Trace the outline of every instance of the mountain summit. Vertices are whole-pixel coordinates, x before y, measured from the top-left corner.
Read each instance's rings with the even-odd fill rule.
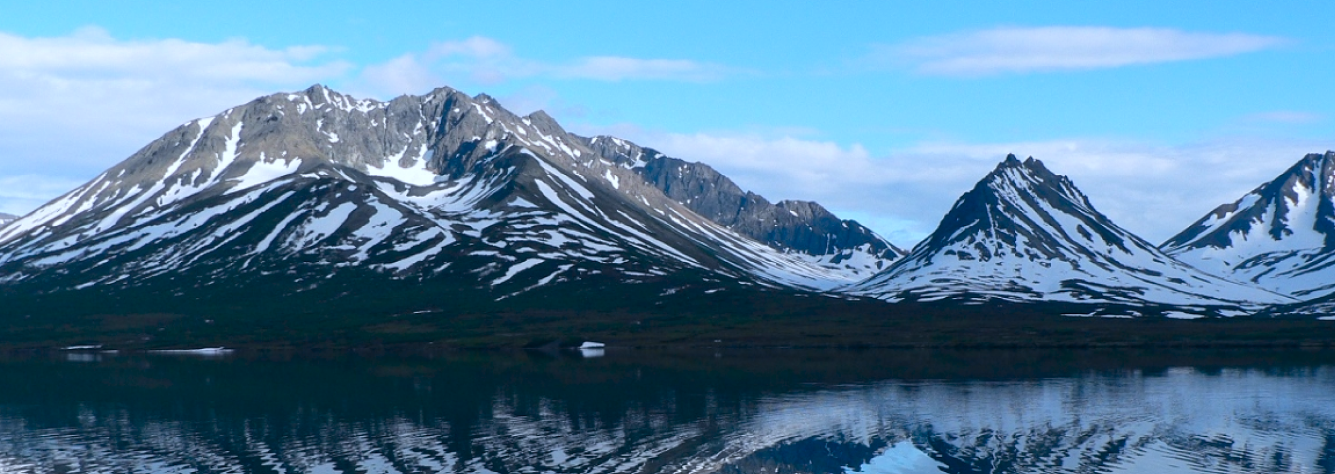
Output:
[[[1322,154],[1309,154],[1273,180],[1263,184],[1233,203],[1221,205],[1163,244],[1161,248],[1168,253],[1201,269],[1228,276],[1285,294],[1306,298],[1335,292],[1335,151]]]
[[[1288,300],[1281,296],[1248,287],[1204,273],[1173,259],[1142,239],[1121,228],[1099,213],[1068,178],[1051,173],[1041,162],[1032,158],[1021,161],[1011,154],[956,202],[935,231],[887,270],[850,288],[853,292],[893,301],[904,300],[929,301],[943,299],[1026,301],[1194,305],[1229,305],[1241,303],[1270,303]]]
[[[301,92],[269,95],[214,116],[186,122],[91,181],[0,229],[0,283],[50,289],[148,287],[183,295],[198,287],[280,283],[297,292],[319,287],[329,280],[450,281],[500,298],[556,283],[598,279],[626,283],[660,280],[690,273],[689,281],[737,282],[787,288],[825,289],[866,277],[897,256],[893,246],[855,222],[839,220],[814,203],[767,203],[704,166],[684,162],[612,137],[585,138],[568,133],[543,112],[517,117],[484,94],[472,97],[448,88],[387,101],[358,100],[318,85]]]

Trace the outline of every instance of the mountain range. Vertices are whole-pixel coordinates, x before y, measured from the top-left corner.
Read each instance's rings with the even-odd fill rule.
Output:
[[[1017,303],[1085,305],[1089,315],[1229,316],[1255,313],[1321,315],[1311,304],[1335,292],[1328,270],[1335,261],[1335,222],[1330,179],[1333,154],[1312,155],[1235,203],[1220,207],[1159,247],[1110,222],[1068,178],[1051,173],[1039,160],[1008,157],[958,200],[932,235],[906,252],[855,221],[841,219],[815,202],[766,199],[744,189],[708,165],[681,160],[617,137],[572,135],[542,111],[519,117],[487,95],[470,96],[449,88],[387,101],[359,100],[317,85],[303,91],[268,95],[216,115],[186,122],[90,181],[20,218],[0,222],[0,291],[13,301],[39,294],[48,302],[72,299],[98,311],[180,311],[194,301],[213,298],[239,309],[310,293],[316,306],[393,301],[397,310],[445,311],[465,305],[476,308],[526,295],[602,295],[575,304],[653,305],[666,296],[767,291],[941,304]]]
[[[554,282],[605,274],[622,282],[649,279],[686,271],[771,286],[824,289],[871,274],[899,255],[896,248],[857,222],[840,220],[815,203],[784,201],[774,204],[747,192],[705,165],[684,162],[612,137],[584,138],[567,133],[542,111],[518,118],[485,95],[470,97],[449,88],[387,102],[359,101],[317,85],[300,93],[271,95],[214,116],[185,123],[100,176],[0,230],[0,281],[17,285],[38,282],[43,288],[130,287],[193,274],[195,285],[231,284],[250,277],[284,273],[301,282],[349,270],[378,272],[387,278],[424,280],[448,276],[473,281],[475,287],[503,296]]]

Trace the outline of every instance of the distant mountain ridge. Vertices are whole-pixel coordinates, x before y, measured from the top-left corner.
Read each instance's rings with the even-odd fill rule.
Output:
[[[1177,261],[1144,240],[1119,227],[1097,211],[1067,177],[1055,175],[1034,158],[1021,161],[1012,154],[958,200],[934,232],[886,270],[847,289],[853,293],[895,301],[904,300],[929,301],[944,299],[1121,303],[1179,306],[1197,311],[1206,306],[1254,305],[1288,302],[1289,298],[1210,275]]]
[[[874,259],[872,265],[879,265],[903,255],[905,252],[854,221],[840,219],[815,202],[787,200],[772,204],[762,196],[743,190],[728,178],[706,164],[686,162],[612,137],[595,137],[590,142],[606,156],[611,156],[622,162],[631,156],[640,157],[629,161],[644,163],[635,168],[648,182],[663,190],[665,194],[703,216],[777,248],[812,256],[833,255],[827,261],[836,265],[853,258]]]
[[[208,288],[263,288],[287,296],[323,290],[312,305],[360,299],[387,285],[419,306],[440,301],[496,302],[542,289],[578,305],[590,294],[631,306],[660,304],[659,296],[759,289],[898,302],[977,304],[987,301],[1089,309],[1088,315],[1234,316],[1335,299],[1335,202],[1335,153],[1308,156],[1278,179],[1219,209],[1161,246],[1153,246],[1100,214],[1068,178],[1050,172],[1040,161],[1009,156],[958,200],[930,237],[905,252],[853,220],[843,220],[813,201],[771,201],[747,191],[708,165],[684,161],[616,137],[571,135],[543,111],[518,117],[484,94],[471,97],[449,87],[383,102],[353,98],[317,85],[300,92],[274,94],[177,127],[81,187],[8,224],[0,220],[0,294],[23,295],[89,290],[114,295],[124,289],[188,300]],[[1290,313],[1322,316],[1327,306],[1311,306]]]
[[[659,175],[652,185],[641,169],[672,162],[684,174],[708,167],[676,161],[624,141],[616,149],[566,132],[542,111],[519,118],[485,95],[470,97],[446,87],[423,96],[403,96],[388,102],[357,100],[318,85],[298,93],[270,95],[212,117],[187,122],[83,186],[0,229],[0,283],[76,288],[152,285],[179,287],[187,276],[194,285],[226,284],[286,274],[295,291],[320,286],[320,281],[341,273],[378,273],[394,278],[451,280],[501,298],[542,286],[603,276],[630,283],[692,273],[694,280],[812,289],[828,288],[867,276],[895,256],[889,243],[852,221],[839,221],[815,204],[794,204],[782,223],[772,219],[769,226],[729,225],[704,218],[662,191],[682,187],[682,181]],[[734,224],[758,215],[745,201],[717,192],[716,210],[735,216]],[[809,245],[818,229],[836,227],[837,233],[826,233],[824,247]],[[765,242],[753,241],[747,233],[764,233]]]
[[[0,228],[7,224],[17,219],[19,216],[4,213],[0,213]]]

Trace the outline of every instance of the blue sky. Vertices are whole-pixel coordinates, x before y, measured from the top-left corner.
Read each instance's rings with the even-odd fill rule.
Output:
[[[18,2],[0,15],[0,212],[23,213],[85,181],[180,123],[269,93],[321,83],[355,95],[383,99],[447,85],[472,94],[486,92],[520,114],[543,108],[576,134],[616,134],[680,157],[712,164],[746,187],[773,199],[814,199],[844,216],[857,218],[906,248],[929,232],[955,199],[1008,153],[1040,158],[1057,173],[1069,175],[1113,221],[1158,242],[1220,204],[1234,200],[1309,153],[1335,148],[1334,44],[1320,22],[1335,12],[1329,2],[935,2],[925,5],[873,1],[823,8],[809,2],[585,2],[581,3],[411,2],[87,2]]]

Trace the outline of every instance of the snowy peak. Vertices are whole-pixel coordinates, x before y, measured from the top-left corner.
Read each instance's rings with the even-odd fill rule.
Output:
[[[403,96],[388,102],[355,99],[318,85],[300,92],[269,95],[214,116],[187,122],[87,184],[37,210],[0,234],[0,244],[24,232],[69,224],[76,214],[81,218],[98,215],[110,218],[84,230],[96,233],[122,224],[123,218],[195,199],[240,191],[323,164],[332,164],[416,186],[430,186],[485,171],[487,158],[512,143],[527,147],[531,141],[517,140],[525,134],[520,118],[491,103],[479,103],[454,89],[440,88],[424,96]],[[543,152],[557,148],[544,142]]]
[[[1021,161],[1011,154],[972,189],[959,199],[938,228],[920,247],[929,248],[960,247],[950,252],[960,258],[986,261],[995,256],[1006,254],[1031,260],[1048,259],[1074,261],[1084,257],[1098,257],[1099,253],[1091,250],[1091,245],[1128,252],[1127,244],[1149,247],[1142,241],[1114,225],[1103,215],[1095,210],[1086,197],[1066,177],[1053,174],[1038,160],[1031,158]]]
[[[932,234],[886,270],[852,288],[854,292],[891,300],[910,299],[929,301],[946,298],[1148,304],[1211,305],[1284,301],[1283,297],[1247,287],[1200,272],[1169,257],[1144,240],[1119,227],[1101,214],[1067,177],[1054,174],[1037,159],[1020,160],[1011,154],[958,200]]]
[[[1167,252],[1202,269],[1258,284],[1277,291],[1298,296],[1313,296],[1335,290],[1335,217],[1335,151],[1322,154],[1309,154],[1273,180],[1263,184],[1233,203],[1221,205],[1160,246]]]
[[[409,98],[386,103],[352,99],[317,85],[300,93],[271,95],[214,116],[190,121],[171,131],[85,185],[38,209],[0,232],[0,244],[21,234],[49,227],[75,225],[83,237],[131,222],[126,218],[194,199],[236,192],[303,171],[323,163],[347,166],[420,184],[430,184],[435,174],[426,170],[424,157],[430,148],[422,122],[422,102]],[[398,162],[393,167],[385,166],[390,159]],[[82,226],[95,218],[96,224]],[[385,133],[367,133],[380,129]]]
[[[815,204],[775,206],[747,192],[751,201],[783,211],[788,226],[817,230],[760,240],[755,229],[703,217],[690,205],[698,196],[666,194],[673,181],[648,182],[644,168],[667,157],[624,140],[580,137],[566,132],[545,112],[518,117],[484,94],[472,97],[448,88],[384,102],[356,99],[317,85],[300,92],[273,94],[209,117],[186,122],[88,183],[0,230],[0,283],[53,279],[52,286],[129,285],[188,269],[208,282],[230,276],[292,272],[318,276],[363,269],[400,279],[453,278],[496,291],[517,287],[521,291],[582,276],[603,275],[622,281],[653,279],[684,272],[745,284],[824,289],[864,278],[888,261],[875,234],[837,219]],[[861,241],[840,236],[862,231]]]
[[[0,213],[0,228],[15,220],[19,217],[11,214]]]
[[[1234,203],[1221,205],[1163,244],[1163,248],[1173,251],[1188,248],[1214,247],[1221,248],[1232,246],[1235,239],[1247,240],[1251,237],[1269,237],[1270,241],[1305,240],[1298,245],[1309,248],[1335,245],[1335,227],[1330,200],[1335,194],[1335,151],[1325,154],[1309,154],[1272,181],[1265,183]],[[1320,239],[1312,239],[1313,235],[1319,235]]]

